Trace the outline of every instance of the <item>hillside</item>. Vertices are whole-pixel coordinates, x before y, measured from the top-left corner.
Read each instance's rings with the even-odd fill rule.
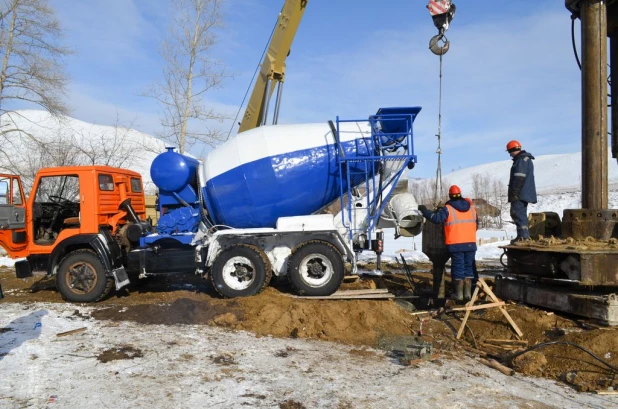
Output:
[[[534,161],[537,190],[539,194],[550,194],[581,191],[581,152],[568,154],[537,155]],[[464,193],[472,191],[472,179],[474,174],[487,175],[494,179],[502,180],[507,186],[512,160],[508,159],[502,161],[494,162],[458,170],[442,176],[446,184],[458,184]],[[615,158],[611,158],[610,152],[608,162],[608,173],[610,190],[618,190],[618,165]]]
[[[128,128],[92,124],[68,117],[55,118],[46,112],[34,110],[21,110],[11,118],[16,125],[30,134],[52,146],[56,141],[68,139],[85,148],[96,148],[97,144],[106,145],[108,150],[123,151],[131,151],[120,159],[121,163],[111,165],[124,167],[142,173],[147,193],[154,193],[155,189],[150,177],[150,165],[158,153],[164,151],[165,143],[151,135]],[[581,153],[538,155],[535,160],[535,175],[539,197],[539,203],[531,207],[530,211],[555,211],[561,214],[563,208],[576,208],[580,206],[581,176]],[[472,179],[475,174],[486,175],[493,179],[500,180],[507,184],[512,161],[508,159],[450,172],[443,177],[445,185],[458,184],[466,195],[472,195]],[[11,143],[3,145],[4,151],[13,163],[31,163],[32,153],[28,146],[11,137]],[[618,208],[618,164],[611,156],[608,161],[610,192],[610,208]],[[3,115],[0,120],[3,127],[10,125],[10,120]],[[109,159],[100,155],[96,160],[96,164],[103,164]],[[419,181],[412,170],[408,176],[411,181]],[[71,164],[71,158],[65,158],[66,164]]]
[[[41,162],[48,166],[86,164],[108,165],[126,168],[139,172],[143,176],[146,192],[152,194],[155,189],[150,177],[150,165],[158,153],[163,152],[165,148],[165,143],[153,136],[126,127],[98,125],[85,122],[66,116],[57,118],[44,111],[32,110],[23,110],[12,113],[10,117],[6,114],[0,117],[1,126],[4,130],[16,127],[23,130],[31,136],[21,137],[15,134],[9,136],[10,143],[3,144],[4,157],[0,158],[0,169],[7,171],[19,168],[20,174],[27,177],[33,175],[32,169],[34,165]],[[44,152],[39,152],[41,144],[45,146]],[[113,155],[116,159],[110,159]]]

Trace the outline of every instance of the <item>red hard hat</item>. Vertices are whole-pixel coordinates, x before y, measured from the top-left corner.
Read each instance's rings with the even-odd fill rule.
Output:
[[[511,141],[507,143],[506,148],[507,152],[509,152],[509,153],[517,150],[521,150],[521,144],[516,140],[511,140]]]
[[[459,187],[456,185],[452,185],[449,190],[449,196],[460,195],[461,195],[461,191]]]

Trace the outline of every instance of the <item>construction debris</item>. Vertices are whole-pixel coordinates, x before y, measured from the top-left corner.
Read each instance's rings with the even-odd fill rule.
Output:
[[[489,359],[480,358],[479,356],[478,360],[482,363],[487,366],[495,369],[508,376],[511,376],[516,372],[512,369],[507,367],[492,359],[487,360]]]
[[[83,328],[80,328],[64,332],[56,334],[57,337],[61,337],[70,335],[82,332],[86,330],[88,328],[84,327],[81,327]]]

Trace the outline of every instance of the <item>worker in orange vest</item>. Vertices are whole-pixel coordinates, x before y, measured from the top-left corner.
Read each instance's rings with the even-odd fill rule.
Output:
[[[452,298],[457,301],[467,301],[471,299],[472,282],[474,278],[474,272],[475,256],[477,248],[476,241],[476,234],[478,223],[476,210],[471,200],[462,197],[460,188],[456,185],[452,185],[449,190],[449,199],[443,207],[439,207],[435,212],[431,212],[424,205],[418,206],[425,218],[436,224],[444,223],[445,243],[451,257],[451,275],[453,288]]]

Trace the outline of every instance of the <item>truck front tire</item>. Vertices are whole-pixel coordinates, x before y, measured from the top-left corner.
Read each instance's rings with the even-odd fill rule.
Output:
[[[227,248],[218,255],[212,266],[210,274],[212,284],[216,291],[222,296],[227,298],[244,297],[259,294],[270,282],[272,271],[269,261],[264,252],[255,246],[243,244],[238,244]]]
[[[86,303],[99,301],[107,295],[111,289],[114,283],[113,278],[107,277],[102,263],[96,253],[88,249],[82,249],[68,253],[60,262],[56,278],[56,285],[58,290],[64,299],[71,302],[81,302]]]

